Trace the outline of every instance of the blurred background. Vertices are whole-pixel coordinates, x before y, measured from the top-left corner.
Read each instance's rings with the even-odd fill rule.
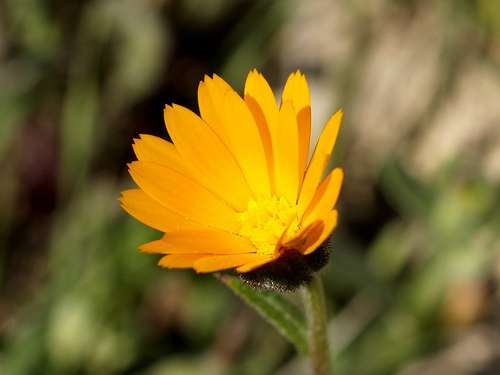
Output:
[[[323,271],[330,314],[331,346],[336,374],[372,375],[461,374],[500,374],[500,2],[489,0],[406,1],[400,0],[351,1],[175,0],[1,0],[0,15],[0,374],[244,374],[305,374],[304,361],[282,337],[211,275],[197,276],[190,270],[168,271],[156,267],[156,257],[138,253],[137,246],[159,235],[131,218],[118,207],[119,191],[132,186],[125,164],[133,159],[131,140],[141,132],[166,137],[162,113],[164,104],[174,102],[196,109],[196,86],[205,73],[217,72],[241,91],[248,69],[258,67],[268,78],[278,94],[289,73],[299,68],[306,74],[311,88],[314,135],[333,111],[343,107],[346,116],[334,163],[345,167],[346,179],[340,205],[341,223],[332,240],[334,251],[329,264]]]

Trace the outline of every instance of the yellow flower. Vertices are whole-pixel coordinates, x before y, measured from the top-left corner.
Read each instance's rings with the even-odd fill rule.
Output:
[[[138,160],[129,164],[129,172],[139,188],[122,192],[121,204],[129,214],[145,224],[166,234],[161,239],[139,246],[143,252],[164,254],[158,264],[170,268],[192,268],[199,272],[210,272],[233,268],[240,274],[254,272],[287,259],[311,259],[310,255],[327,239],[337,224],[337,212],[334,208],[343,181],[343,172],[338,167],[323,177],[337,137],[342,117],[342,111],[336,112],[327,123],[308,162],[311,127],[311,114],[309,89],[304,75],[298,71],[290,75],[285,85],[279,107],[269,85],[261,74],[252,69],[246,80],[243,99],[220,76],[206,77],[198,86],[198,100],[200,116],[179,105],[166,106],[164,116],[167,129],[173,143],[150,135],[142,135],[134,141],[133,148]]]

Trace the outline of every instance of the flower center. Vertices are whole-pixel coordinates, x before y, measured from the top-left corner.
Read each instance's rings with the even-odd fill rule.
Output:
[[[267,255],[272,255],[277,250],[276,246],[284,231],[289,227],[291,231],[295,232],[300,229],[297,214],[297,204],[292,204],[284,197],[279,198],[275,196],[257,200],[252,199],[248,202],[248,206],[246,211],[239,214],[239,220],[241,224],[239,234],[250,239],[256,247],[258,254]]]

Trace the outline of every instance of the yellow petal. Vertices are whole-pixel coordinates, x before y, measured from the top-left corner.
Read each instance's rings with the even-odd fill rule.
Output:
[[[344,175],[342,169],[336,168],[324,179],[317,190],[315,195],[311,203],[307,209],[302,220],[303,225],[306,226],[314,221],[319,217],[322,217],[334,208],[340,192]]]
[[[138,220],[151,227],[160,231],[164,232],[185,229],[198,229],[204,225],[202,225],[191,221],[171,211],[164,207],[157,201],[150,197],[143,191],[139,189],[130,189],[122,192],[121,200],[122,206],[129,214]]]
[[[308,85],[305,77],[299,70],[290,75],[285,85],[282,95],[282,103],[288,101],[292,102],[296,112],[297,120],[299,131],[299,169],[302,180],[309,152],[311,129],[311,117],[310,94]]]
[[[253,270],[275,260],[277,258],[274,256],[266,256],[262,259],[248,263],[245,264],[237,268],[236,271],[241,273],[245,273]]]
[[[236,161],[227,148],[200,117],[182,106],[165,107],[165,122],[170,135],[180,155],[188,163],[197,171],[197,179],[205,186],[237,210],[241,211],[245,210],[251,194],[245,179]]]
[[[282,196],[287,198],[288,202],[294,204],[297,200],[299,181],[299,175],[298,164],[299,155],[298,132],[297,121],[292,103],[289,100],[280,107],[277,133],[279,141],[274,145],[275,157],[275,175],[276,191],[278,196]]]
[[[129,164],[129,171],[134,181],[150,196],[161,203],[166,208],[192,221],[203,223],[207,225],[232,232],[236,232],[239,228],[239,224],[235,213],[228,205],[219,199],[206,189],[193,180],[170,168],[149,162],[138,161]]]
[[[140,250],[149,253],[162,253],[166,254],[185,253],[226,254],[240,254],[255,253],[256,249],[249,239],[244,237],[219,230],[206,228],[198,230],[186,230],[168,233],[161,239],[144,244],[140,246]]]
[[[257,126],[249,109],[241,97],[234,90],[230,90],[226,92],[224,104],[224,116],[225,128],[228,134],[230,149],[237,160],[246,178],[247,182],[251,189],[257,197],[266,196],[270,196],[270,183],[266,157],[262,140]]]
[[[312,200],[314,196],[330,157],[337,138],[341,122],[343,115],[343,111],[337,111],[330,119],[327,123],[319,139],[310,162],[305,175],[298,201],[298,216],[301,217]]]
[[[200,273],[211,272],[232,268],[238,267],[244,264],[261,260],[265,256],[254,254],[241,254],[237,255],[218,255],[205,257],[195,261],[194,266],[195,270]]]
[[[322,231],[318,238],[314,238],[312,241],[308,241],[304,247],[303,252],[306,255],[311,253],[317,249],[324,241],[328,239],[337,224],[338,216],[337,210],[333,210],[328,212],[321,220],[322,224],[323,224]]]
[[[158,264],[163,267],[170,268],[192,268],[195,261],[199,259],[207,256],[207,254],[173,254],[171,255],[167,255],[161,258]]]

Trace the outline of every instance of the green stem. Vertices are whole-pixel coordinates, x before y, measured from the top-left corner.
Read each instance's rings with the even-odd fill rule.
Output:
[[[332,374],[329,372],[330,366],[328,340],[327,333],[327,321],[324,291],[322,282],[319,276],[315,274],[311,282],[304,287],[303,294],[308,326],[309,353],[312,369],[314,375],[321,375]]]

